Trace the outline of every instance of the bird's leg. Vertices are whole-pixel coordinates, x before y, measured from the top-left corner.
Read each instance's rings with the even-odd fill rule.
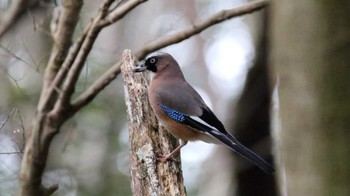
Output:
[[[172,156],[180,151],[182,147],[184,147],[187,143],[188,142],[181,139],[180,140],[180,145],[173,150],[173,151],[166,155],[159,155],[161,156],[157,159],[160,160],[162,162],[164,162],[168,160],[176,161]]]

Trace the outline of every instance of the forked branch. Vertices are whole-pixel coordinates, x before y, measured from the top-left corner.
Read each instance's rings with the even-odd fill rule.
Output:
[[[135,54],[137,60],[141,60],[148,54],[170,45],[178,43],[191,37],[201,32],[214,25],[229,19],[251,13],[262,9],[268,5],[268,0],[260,0],[258,1],[254,1],[243,6],[226,10],[221,11],[215,14],[200,22],[194,24],[190,27],[177,33],[168,36],[160,39],[136,51]],[[114,80],[121,71],[120,66],[122,61],[119,61],[102,75],[88,88],[75,100],[73,101],[72,106],[74,112],[76,112],[83,107],[92,101],[97,94],[105,88],[108,84]]]

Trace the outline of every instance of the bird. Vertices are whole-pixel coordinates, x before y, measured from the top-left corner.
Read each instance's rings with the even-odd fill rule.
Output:
[[[172,152],[166,155],[161,155],[160,159],[164,161],[172,158],[173,155],[177,153],[190,141],[203,141],[209,143],[213,143],[217,144],[222,143],[238,154],[246,158],[266,173],[271,174],[275,172],[274,168],[267,162],[256,154],[243,145],[232,135],[227,131],[222,123],[211,110],[198,93],[186,80],[177,61],[169,54],[164,52],[155,52],[147,57],[144,61],[133,69],[133,72],[143,72],[147,70],[153,74],[148,91],[149,101],[152,109],[161,125],[175,137],[179,139],[179,146],[175,148]]]

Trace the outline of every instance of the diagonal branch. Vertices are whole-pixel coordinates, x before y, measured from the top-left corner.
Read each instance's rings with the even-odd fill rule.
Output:
[[[222,22],[229,19],[247,14],[260,10],[268,5],[268,0],[257,0],[259,1],[254,1],[242,6],[235,8],[223,10],[209,17],[203,21],[192,25],[192,26],[187,29],[164,38],[152,43],[141,49],[135,52],[135,56],[140,60],[144,58],[148,54],[170,45],[178,43],[193,36],[214,25]]]
[[[200,22],[195,24],[188,28],[184,30],[164,38],[156,41],[142,48],[135,53],[136,58],[139,60],[143,59],[146,55],[150,53],[158,50],[165,47],[173,44],[178,43],[192,36],[197,34],[214,25],[229,19],[251,13],[262,9],[268,5],[269,0],[258,0],[239,7],[221,11],[215,14]],[[102,75],[72,103],[73,112],[77,112],[81,108],[91,102],[96,95],[106,87],[109,83],[113,81],[120,72],[120,68],[121,62],[117,62],[115,65],[110,68]]]
[[[56,40],[63,39],[64,43],[61,46],[59,42],[54,43],[58,53],[62,51],[64,58],[60,59],[57,52],[52,54],[52,62],[47,69],[51,69],[51,76],[43,90],[36,113],[33,119],[29,135],[25,147],[20,175],[21,186],[20,189],[20,195],[24,196],[35,195],[35,196],[48,195],[59,188],[54,185],[44,189],[42,182],[42,176],[45,169],[51,143],[54,137],[59,131],[63,123],[72,116],[70,99],[74,92],[74,88],[89,53],[100,31],[110,23],[103,25],[99,22],[103,21],[108,14],[114,12],[119,13],[118,20],[122,18],[127,13],[137,5],[143,2],[139,0],[131,0],[126,3],[121,5],[116,9],[111,12],[108,8],[115,0],[105,0],[97,15],[85,29],[81,34],[73,48],[69,52],[70,44],[70,40],[77,20],[69,21],[65,15],[60,17],[61,21],[58,21],[58,31],[62,28],[72,28],[70,33],[62,32],[60,33],[67,33],[68,38],[61,37],[61,35],[54,36]],[[72,14],[70,8],[76,8],[74,15],[77,18],[81,5],[74,7],[69,7],[76,3],[81,4],[82,0],[78,2],[73,0],[65,0],[67,12]],[[128,6],[130,2],[135,2],[134,6]],[[67,56],[62,49],[69,51]]]
[[[59,88],[64,80],[69,70],[73,64],[84,43],[88,33],[92,31],[89,30],[96,28],[101,28],[107,25],[106,21],[110,21],[102,18],[106,18],[108,13],[108,9],[112,4],[115,0],[105,0],[101,7],[99,11],[100,11],[97,17],[101,20],[99,25],[92,27],[92,20],[85,28],[80,35],[73,48],[69,53],[63,64],[58,72],[55,76],[54,80],[52,84],[48,90],[46,101],[42,102],[46,105],[47,100],[51,99],[52,94]],[[131,1],[119,9],[115,9],[121,5],[119,1],[110,14],[113,14],[113,20],[116,21],[122,18],[121,16],[123,16],[137,5],[145,1],[135,0],[137,1]],[[87,42],[93,43],[95,39],[89,39]],[[89,50],[85,48],[85,53],[88,53],[91,49]],[[115,17],[118,16],[118,18]],[[110,17],[112,16],[107,16]]]
[[[121,19],[126,14],[131,10],[140,4],[146,2],[146,0],[134,0],[132,1],[128,1],[125,3],[121,5],[120,5],[119,9],[115,9],[111,11],[105,19],[100,21],[100,25],[105,26],[112,24]]]
[[[65,59],[72,43],[72,39],[75,28],[77,23],[79,19],[79,15],[83,2],[82,0],[77,1],[62,1],[62,11],[55,7],[57,15],[54,15],[52,20],[55,21],[57,20],[57,24],[53,24],[57,26],[56,32],[53,28],[52,36],[54,40],[54,44],[48,64],[45,70],[43,90],[42,89],[41,100],[47,95],[52,82]],[[39,106],[40,110],[47,110],[51,108],[53,104],[54,98],[53,96],[49,96],[45,102],[40,101]]]
[[[48,102],[50,101],[55,94],[55,91],[57,91],[63,82],[67,74],[77,55],[80,50],[85,39],[88,31],[89,31],[91,24],[90,22],[83,31],[74,45],[72,49],[68,54],[68,55],[57,73],[51,84],[46,91],[45,96],[41,96],[38,108],[41,111],[45,109],[41,109],[47,107]]]
[[[81,47],[75,56],[74,60],[69,64],[64,63],[64,68],[58,72],[62,72],[62,74],[59,73],[60,78],[58,78],[58,81],[63,82],[63,77],[65,80],[58,101],[54,107],[54,112],[56,112],[64,107],[70,106],[70,100],[75,90],[75,85],[77,82],[82,69],[83,69],[86,59],[100,31],[106,26],[112,24],[104,22],[109,20],[104,19],[111,16],[107,15],[107,6],[111,6],[112,2],[111,0],[106,0],[100,9],[98,15],[92,22],[92,23],[88,29],[86,35],[84,35],[85,39],[82,40]],[[112,15],[113,21],[119,20],[134,8],[141,3],[145,2],[145,0],[132,0],[122,5],[117,9],[109,14],[114,13],[116,15]],[[60,84],[53,83],[52,88],[60,86]]]
[[[83,4],[82,0],[77,1],[62,1],[62,11],[58,10],[55,10],[57,14],[58,19],[54,18],[52,20],[58,20],[56,26],[57,24],[57,31],[51,32],[54,39],[54,44],[49,61],[48,65],[45,71],[45,78],[44,82],[51,83],[58,70],[63,62],[72,43],[72,39],[75,28],[78,21],[79,17],[80,10]]]
[[[94,97],[114,79],[120,72],[120,62],[117,63],[103,74],[98,80],[81,94],[77,99],[72,102],[71,98],[74,92],[77,81],[89,53],[100,31],[105,27],[121,19],[129,12],[138,5],[146,1],[144,0],[130,0],[118,5],[116,9],[107,8],[113,5],[114,0],[105,0],[97,15],[82,32],[78,38],[75,44],[67,54],[64,61],[55,65],[56,61],[51,65],[54,70],[53,77],[50,78],[51,84],[47,85],[39,102],[38,109],[33,120],[29,136],[25,148],[20,176],[21,184],[20,195],[45,195],[52,190],[57,190],[56,186],[52,186],[45,190],[40,182],[45,168],[51,142],[54,137],[59,131],[64,121],[71,117],[73,114],[92,101]],[[137,51],[137,59],[142,59],[147,54],[166,46],[180,42],[204,30],[209,27],[228,19],[255,11],[261,9],[267,5],[268,0],[259,0],[238,8],[223,11],[211,16],[207,19],[171,36],[166,37],[155,42]],[[70,47],[69,39],[64,39],[66,47]],[[57,101],[50,112],[53,104],[51,100]],[[61,46],[57,42],[58,50],[61,50]],[[58,70],[54,69],[56,65],[60,66]],[[62,15],[63,21],[67,20]],[[59,25],[65,25],[70,26],[64,23]],[[67,35],[71,36],[71,32]]]
[[[25,11],[31,7],[37,6],[39,4],[39,0],[17,0],[12,4],[14,4],[9,10],[7,14],[2,19],[0,25],[0,38],[11,28]]]

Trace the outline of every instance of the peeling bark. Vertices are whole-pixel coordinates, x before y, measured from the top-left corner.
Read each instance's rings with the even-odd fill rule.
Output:
[[[166,154],[170,152],[178,145],[176,139],[160,126],[158,124],[154,114],[149,104],[147,90],[149,82],[148,76],[142,73],[134,74],[132,70],[135,66],[135,59],[129,50],[125,50],[123,54],[123,64],[121,68],[124,80],[125,94],[125,100],[127,108],[127,113],[129,125],[130,162],[131,189],[134,195],[186,195],[186,191],[184,186],[181,167],[181,162],[178,156],[177,162],[169,161],[164,163],[157,160],[158,154]]]

